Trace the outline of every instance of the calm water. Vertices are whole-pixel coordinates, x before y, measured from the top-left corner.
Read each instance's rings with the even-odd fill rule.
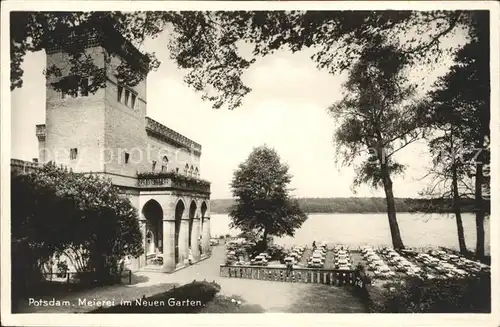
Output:
[[[309,245],[313,240],[333,243],[344,244],[355,247],[366,244],[375,246],[384,245],[392,245],[388,223],[387,214],[309,214],[306,221],[293,237],[285,237],[274,240],[276,243],[285,245],[290,244],[304,244]],[[436,214],[429,215],[408,213],[398,213],[397,217],[404,244],[409,247],[443,246],[458,249],[458,244],[456,229],[456,223],[454,215]],[[239,231],[229,228],[230,219],[227,214],[211,214],[211,234],[215,236],[229,234],[236,236]],[[475,227],[475,218],[473,214],[462,214],[467,247],[471,250],[475,249],[476,236]],[[489,253],[490,249],[489,217],[485,222],[485,242],[486,252]]]

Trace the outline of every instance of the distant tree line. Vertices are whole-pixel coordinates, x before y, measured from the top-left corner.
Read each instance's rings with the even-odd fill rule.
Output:
[[[297,198],[300,207],[304,212],[311,213],[387,213],[386,198],[370,197],[351,197],[347,198]],[[395,198],[396,211],[400,212],[449,213],[453,212],[452,200],[443,198],[435,199],[396,198]],[[219,199],[211,201],[211,213],[229,213],[231,206],[235,203],[233,199]],[[462,204],[463,212],[474,212],[474,199],[462,199]]]

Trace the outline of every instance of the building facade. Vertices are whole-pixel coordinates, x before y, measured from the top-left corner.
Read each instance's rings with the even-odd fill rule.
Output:
[[[145,269],[170,272],[210,256],[210,184],[200,178],[201,171],[200,162],[202,146],[147,116],[147,87],[146,83],[148,58],[142,54],[129,42],[113,29],[97,27],[85,45],[85,54],[104,75],[104,82],[93,93],[92,76],[73,76],[69,55],[60,46],[54,45],[46,50],[47,69],[57,68],[61,73],[56,77],[47,75],[46,86],[46,124],[36,126],[36,135],[39,141],[38,162],[42,164],[50,161],[66,166],[76,172],[97,174],[108,178],[125,193],[139,212],[141,230],[143,235],[145,254],[139,258],[132,258],[128,263],[130,270]],[[134,74],[138,74],[140,81],[132,86],[120,81],[118,71],[123,64],[134,67]],[[52,86],[62,81],[76,84],[75,92],[60,90]]]

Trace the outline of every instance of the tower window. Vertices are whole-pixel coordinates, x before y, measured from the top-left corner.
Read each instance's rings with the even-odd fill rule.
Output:
[[[125,163],[127,164],[129,162],[130,154],[129,153],[125,153],[124,155]]]
[[[78,151],[77,153],[77,148],[71,148],[70,151],[70,160],[75,160],[77,157]]]
[[[67,94],[68,95],[72,97],[77,97],[78,89],[78,83],[76,77],[77,76],[67,76],[67,77],[60,81],[65,84],[63,91],[62,89],[62,98],[66,98]]]
[[[137,95],[135,92],[128,88],[122,85],[118,85],[117,88],[117,101],[133,109],[136,105],[137,99]]]
[[[68,95],[74,98],[81,96],[89,96],[89,77],[81,77],[73,75],[72,76],[68,76],[64,79],[65,89],[61,90],[61,95],[63,99]]]

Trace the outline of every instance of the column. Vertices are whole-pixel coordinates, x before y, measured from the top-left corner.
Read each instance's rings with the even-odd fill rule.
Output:
[[[203,229],[202,244],[203,252],[205,255],[209,255],[210,251],[210,217],[204,217]]]
[[[189,231],[189,221],[188,210],[184,210],[181,221],[181,224],[179,234],[179,262],[181,265],[186,263],[188,258],[189,250],[189,237],[188,239]]]
[[[146,251],[146,219],[142,218],[140,219],[139,220],[139,225],[142,236],[144,253]],[[142,267],[146,266],[146,254],[147,253],[145,253],[138,258],[138,268],[142,268]]]
[[[200,233],[200,218],[198,217],[199,218],[194,218],[193,223],[192,231],[191,246],[195,262],[196,260],[197,262],[200,258],[200,253],[198,245]]]
[[[163,233],[163,263],[162,270],[165,272],[172,272],[175,268],[175,220],[169,219],[165,216],[162,223]]]

